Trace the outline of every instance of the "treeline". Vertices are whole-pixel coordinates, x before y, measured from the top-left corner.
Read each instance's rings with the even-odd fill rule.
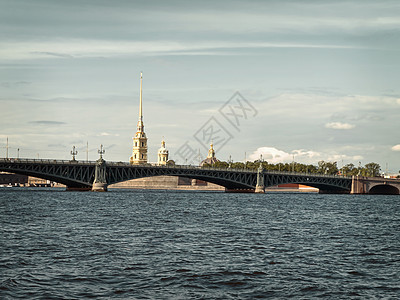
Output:
[[[357,175],[371,177],[377,177],[381,175],[380,172],[381,168],[379,164],[371,162],[363,166],[359,166],[357,167],[352,163],[345,165],[341,168],[338,169],[337,162],[333,162],[319,161],[317,166],[309,164],[304,164],[295,162],[289,163],[281,163],[273,164],[263,161],[261,163],[264,170],[273,171],[281,171],[305,173],[336,175],[341,175],[350,176]],[[248,169],[255,170],[259,168],[260,164],[260,160],[252,162],[249,161],[245,163],[241,162],[234,162],[230,163],[223,161],[219,161],[212,165],[205,164],[203,167],[223,168]]]

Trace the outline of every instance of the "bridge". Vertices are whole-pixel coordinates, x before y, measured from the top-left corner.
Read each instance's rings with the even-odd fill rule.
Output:
[[[122,162],[106,162],[101,158],[95,162],[35,159],[0,159],[0,171],[26,175],[45,179],[66,185],[68,190],[83,190],[106,191],[108,185],[132,179],[156,176],[176,176],[202,180],[224,186],[227,192],[264,192],[266,187],[292,183],[296,183],[318,188],[321,193],[355,193],[366,194],[370,193],[385,194],[399,194],[400,188],[400,180],[379,178],[355,177],[287,172],[274,172],[261,169],[256,170],[238,169],[221,169],[190,166],[156,166],[148,164],[144,165],[132,165]]]

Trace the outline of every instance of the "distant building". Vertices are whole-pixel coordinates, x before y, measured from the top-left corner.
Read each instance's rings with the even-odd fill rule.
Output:
[[[18,185],[18,186],[22,185],[26,185],[28,182],[28,177],[27,175],[23,175],[5,172],[0,172],[0,185]]]
[[[166,165],[168,160],[169,151],[165,148],[165,142],[163,138],[161,145],[161,147],[158,151],[158,160],[157,164],[160,165]]]
[[[39,187],[51,187],[53,185],[51,181],[49,180],[44,179],[40,178],[34,177],[29,176],[28,181],[28,186]]]
[[[210,146],[210,148],[208,152],[207,158],[203,160],[200,164],[200,166],[202,166],[206,164],[210,165],[214,165],[216,162],[220,162],[219,161],[215,156],[215,152],[213,148],[213,143],[211,143]]]

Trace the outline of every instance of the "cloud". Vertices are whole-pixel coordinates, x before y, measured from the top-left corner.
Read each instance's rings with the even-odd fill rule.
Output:
[[[326,160],[329,161],[334,161],[338,162],[346,160],[347,161],[359,161],[363,159],[364,157],[360,155],[349,156],[345,154],[330,154],[332,155],[328,155]]]
[[[351,129],[355,127],[355,125],[347,123],[336,122],[326,123],[325,126],[326,128],[342,130],[347,130]]]
[[[64,148],[67,147],[63,144],[48,144],[48,147],[53,148]]]
[[[297,161],[304,160],[310,161],[318,159],[321,155],[320,153],[313,151],[307,151],[303,149],[298,150],[294,150],[290,153],[278,149],[273,147],[260,147],[249,156],[249,159],[253,161],[259,159],[261,154],[264,157],[262,158],[270,163],[290,162],[293,161],[293,156]]]
[[[31,84],[31,82],[23,81],[19,81],[17,82],[4,82],[0,83],[0,86],[7,88],[14,87],[18,87],[25,86]]]
[[[358,155],[353,155],[353,156],[345,154],[329,153],[316,152],[316,151],[300,149],[296,150],[292,150],[291,152],[286,152],[273,147],[260,147],[249,156],[249,160],[253,161],[259,159],[261,154],[262,154],[263,159],[270,163],[276,164],[277,163],[289,163],[293,161],[293,158],[297,162],[309,164],[315,164],[320,160],[336,162],[347,161],[360,161],[365,157]]]
[[[114,134],[106,132],[103,132],[98,135],[99,136],[114,136],[118,137],[120,135],[118,134]]]
[[[400,144],[396,145],[391,148],[393,151],[400,151]]]
[[[62,53],[48,52],[32,52],[32,54],[39,54],[39,55],[41,54],[51,56],[65,58],[75,58],[71,55]]]
[[[123,55],[145,55],[149,56],[166,55],[225,55],[229,53],[235,54],[242,54],[244,49],[248,49],[253,50],[271,48],[312,48],[335,49],[344,49],[355,48],[352,46],[336,44],[312,43],[293,43],[279,42],[269,43],[265,42],[225,41],[173,41],[169,40],[139,41],[93,40],[70,39],[59,41],[38,42],[32,41],[28,43],[24,42],[4,42],[0,50],[0,56],[3,59],[29,59],[54,58],[74,58],[97,57],[115,57]]]
[[[66,124],[65,122],[55,121],[44,120],[40,120],[38,121],[34,121],[28,122],[32,124],[45,125],[62,125]]]
[[[289,161],[292,156],[288,153],[273,147],[260,147],[254,152],[249,156],[249,159],[253,161],[259,159],[261,154],[263,157],[263,159],[269,161],[267,162],[276,163],[285,161]]]

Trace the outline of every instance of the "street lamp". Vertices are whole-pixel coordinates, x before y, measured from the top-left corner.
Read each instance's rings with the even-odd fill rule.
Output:
[[[76,160],[75,157],[78,153],[78,152],[75,148],[75,147],[74,145],[71,152],[70,152],[72,156],[72,161],[75,161]]]

